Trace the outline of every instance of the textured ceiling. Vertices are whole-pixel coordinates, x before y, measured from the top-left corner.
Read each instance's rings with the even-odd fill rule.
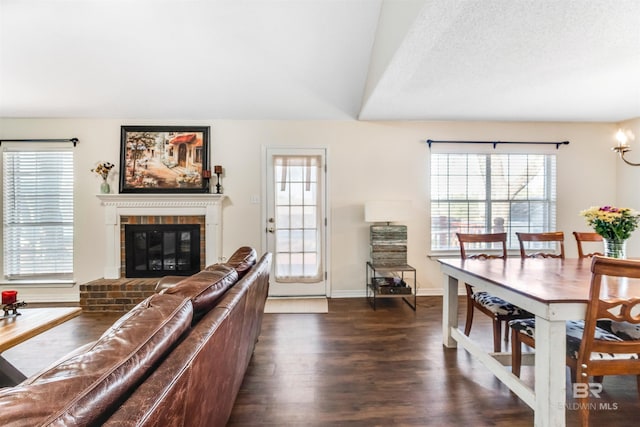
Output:
[[[0,117],[107,117],[141,119],[311,119],[425,120],[619,121],[640,116],[640,0],[529,1],[523,0],[244,0],[0,0]]]

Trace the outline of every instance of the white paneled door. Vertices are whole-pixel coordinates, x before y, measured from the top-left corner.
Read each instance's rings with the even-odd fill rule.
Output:
[[[266,221],[265,228],[267,248],[273,255],[273,264],[269,296],[323,296],[327,294],[325,251],[326,222],[325,161],[326,154],[324,149],[298,149],[266,148]]]

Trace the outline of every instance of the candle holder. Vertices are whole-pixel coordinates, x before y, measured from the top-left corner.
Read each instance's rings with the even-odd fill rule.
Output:
[[[220,177],[221,173],[216,173],[217,177],[216,192],[216,194],[222,194],[222,187],[220,181],[221,183],[221,179]]]
[[[217,194],[222,194],[221,175],[223,171],[222,172],[222,167],[221,165],[218,165],[214,166],[214,172],[217,176],[216,193]]]
[[[9,304],[4,304],[2,308],[3,312],[4,312],[3,317],[13,317],[21,315],[22,314],[18,312],[18,308],[23,307],[27,305],[27,303],[23,301],[21,302],[17,301]]]
[[[202,173],[202,177],[203,179],[206,183],[207,192],[211,191],[210,190],[210,182],[212,174],[211,170],[203,170]]]

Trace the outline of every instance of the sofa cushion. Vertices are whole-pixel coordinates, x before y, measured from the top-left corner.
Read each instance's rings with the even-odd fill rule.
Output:
[[[154,288],[155,293],[161,293],[163,290],[174,286],[181,281],[186,279],[189,276],[165,276],[160,278],[156,284],[155,289]]]
[[[257,254],[256,250],[250,247],[245,246],[239,248],[229,259],[227,262],[220,264],[218,263],[207,266],[203,271],[215,271],[219,265],[224,265],[232,267],[237,271],[239,280],[257,263]],[[174,287],[181,281],[186,280],[186,276],[164,276],[158,280],[154,292],[159,293],[168,288]]]
[[[38,426],[43,425],[71,426],[99,424],[115,410],[175,346],[190,327],[193,313],[191,301],[177,296],[165,295],[153,295],[135,307],[111,326],[96,342],[70,354],[42,372],[29,378],[17,386],[0,390],[0,425]]]
[[[238,279],[238,274],[234,268],[223,264],[217,264],[210,267],[210,269],[201,271],[181,281],[176,285],[165,290],[163,294],[177,295],[182,297],[191,299],[194,311],[194,319],[198,319],[213,308],[221,297]]]
[[[257,260],[257,254],[256,250],[252,248],[247,246],[243,246],[236,250],[231,256],[224,264],[233,267],[238,273],[239,278],[241,278],[256,264]]]

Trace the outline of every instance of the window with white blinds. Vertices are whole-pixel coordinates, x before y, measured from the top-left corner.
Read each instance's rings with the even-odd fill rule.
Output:
[[[556,156],[549,154],[497,154],[433,153],[431,159],[431,249],[435,251],[460,250],[455,233],[487,233],[508,232],[508,249],[517,249],[519,244],[515,232],[538,232],[555,231],[556,211]]]
[[[71,279],[73,274],[73,223],[74,217],[73,186],[73,151],[65,149],[59,149],[42,151],[25,148],[25,150],[3,150],[3,243],[4,275],[6,279]]]

